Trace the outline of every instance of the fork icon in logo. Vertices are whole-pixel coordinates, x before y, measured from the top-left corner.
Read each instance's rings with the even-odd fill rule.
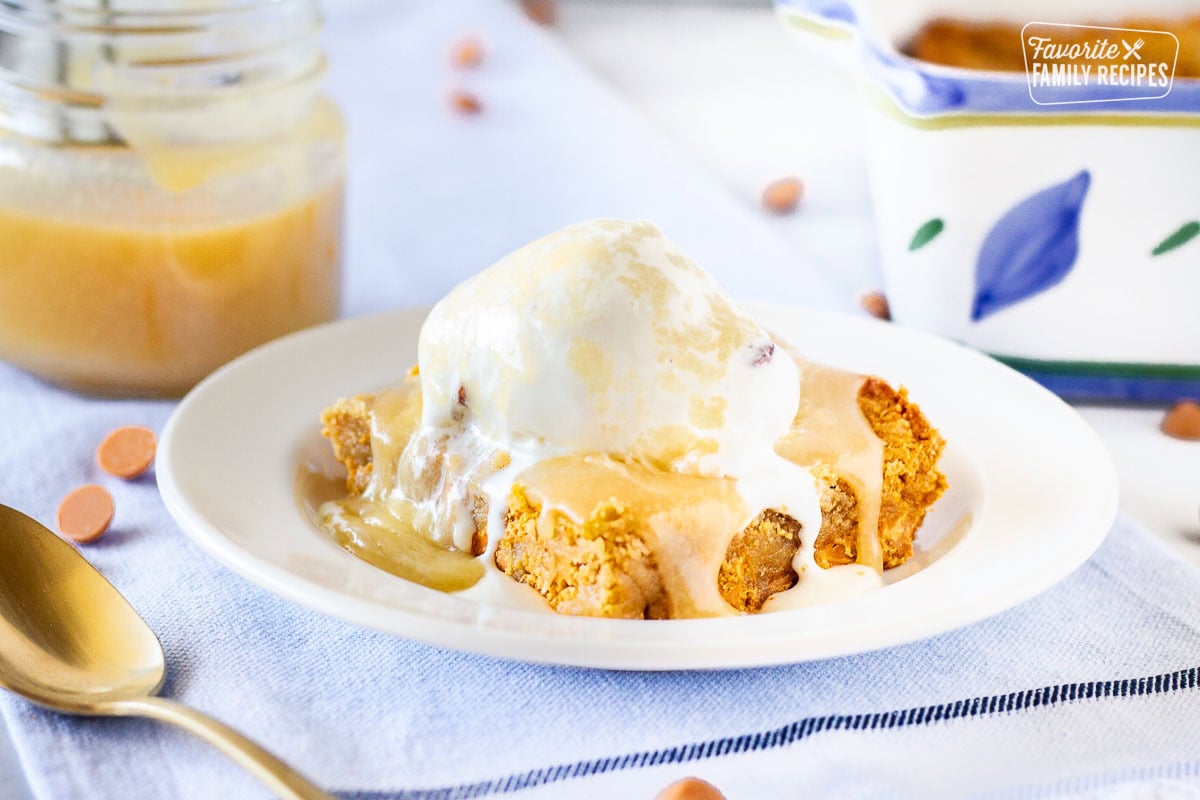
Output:
[[[1128,60],[1131,56],[1141,62],[1142,56],[1138,51],[1144,46],[1145,42],[1143,39],[1139,38],[1131,45],[1123,39],[1121,41],[1126,51],[1122,60]]]

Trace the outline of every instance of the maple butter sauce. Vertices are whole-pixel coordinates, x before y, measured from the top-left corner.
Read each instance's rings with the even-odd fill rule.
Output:
[[[65,388],[105,396],[178,397],[225,362],[271,339],[334,318],[340,302],[345,132],[339,111],[320,89],[327,62],[320,42],[321,15],[318,0],[174,0],[168,3],[38,3],[0,3],[3,67],[0,71],[0,254],[0,359]]]
[[[792,426],[776,445],[776,451],[787,460],[805,467],[830,466],[851,486],[859,500],[859,528],[857,563],[879,572],[883,569],[881,548],[878,535],[882,492],[883,460],[883,442],[873,431],[859,406],[858,395],[864,380],[862,375],[833,368],[793,356],[799,369],[801,387],[799,408]]]
[[[544,536],[554,530],[556,516],[562,514],[581,527],[605,504],[611,504],[637,521],[641,538],[656,561],[665,594],[670,597],[674,617],[696,617],[733,612],[718,592],[717,576],[730,542],[754,516],[747,508],[732,479],[699,477],[657,470],[635,463],[625,463],[604,455],[574,455],[540,461],[520,474],[517,480],[530,501],[541,507],[537,524]]]
[[[486,515],[487,549],[477,557],[439,532],[453,512],[442,495],[438,502],[412,501],[424,491],[412,484],[414,449],[422,438],[420,379],[414,374],[398,387],[378,395],[371,409],[372,477],[363,494],[344,497],[344,489],[303,475],[297,486],[314,521],[335,544],[380,569],[427,587],[454,593],[477,585],[489,570],[496,542],[502,537],[507,500],[515,483],[540,511],[537,525],[551,531],[559,514],[581,526],[606,504],[615,505],[638,520],[639,534],[654,557],[675,615],[695,617],[736,614],[720,596],[716,578],[730,542],[761,509],[749,507],[737,480],[678,474],[598,454],[574,454],[499,461],[508,468],[494,469],[496,459],[477,459],[462,471],[477,491],[486,491],[491,507]],[[799,408],[791,429],[775,445],[781,459],[806,468],[822,465],[833,467],[858,495],[861,525],[856,564],[824,569],[810,562],[818,527],[809,520],[801,535],[804,545],[797,559],[802,585],[776,596],[765,610],[780,610],[853,593],[875,585],[882,566],[878,532],[884,448],[858,407],[858,394],[864,376],[812,363],[793,356],[799,368],[802,388]],[[498,574],[499,581],[526,589]],[[458,457],[442,453],[448,463]]]
[[[420,380],[412,375],[403,384],[378,396],[371,410],[371,437],[373,456],[372,479],[362,495],[326,500],[317,507],[316,519],[322,532],[338,545],[357,557],[385,571],[427,587],[448,592],[459,591],[473,586],[483,577],[485,569],[482,561],[465,552],[436,544],[430,533],[432,517],[398,489],[397,475],[404,451],[420,428],[421,408]]]

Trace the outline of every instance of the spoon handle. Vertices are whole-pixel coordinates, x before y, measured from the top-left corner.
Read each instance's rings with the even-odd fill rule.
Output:
[[[141,716],[173,724],[199,737],[215,747],[252,774],[277,796],[286,800],[336,800],[288,765],[248,738],[224,724],[192,708],[158,697],[148,697],[118,701],[109,704],[109,713],[119,716]]]

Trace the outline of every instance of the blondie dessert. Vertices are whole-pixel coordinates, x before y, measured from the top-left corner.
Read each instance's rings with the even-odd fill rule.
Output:
[[[1022,39],[1022,24],[999,21],[975,20],[940,17],[925,22],[902,47],[905,53],[923,61],[949,66],[992,71],[1026,71],[1027,65]],[[1135,32],[1130,37],[1131,41],[1139,30],[1171,32],[1178,41],[1178,50],[1161,39],[1152,39],[1141,46],[1137,56],[1139,61],[1161,61],[1172,65],[1177,78],[1200,78],[1200,16],[1190,16],[1174,20],[1145,16],[1123,18],[1115,22],[1097,22],[1084,26],[1057,28],[1056,43],[1064,45],[1085,44],[1097,36],[1095,24],[1117,32],[1128,29]],[[1063,63],[1087,64],[1086,58],[1081,56]]]
[[[881,380],[810,363],[770,336],[652,225],[600,219],[572,226],[528,245],[456,288],[433,309],[421,332],[417,365],[395,390],[340,399],[322,414],[323,431],[346,470],[348,498],[322,509],[324,523],[352,539],[355,525],[395,524],[397,537],[414,536],[479,559],[536,592],[560,614],[633,618],[704,617],[785,608],[802,587],[810,600],[823,583],[852,584],[856,592],[879,585],[881,572],[910,558],[916,530],[947,484],[936,464],[945,443],[907,394]]]

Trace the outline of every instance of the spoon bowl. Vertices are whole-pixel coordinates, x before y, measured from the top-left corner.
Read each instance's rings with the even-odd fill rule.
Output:
[[[230,728],[194,710],[155,696],[165,678],[165,657],[159,639],[124,597],[72,546],[32,518],[8,506],[0,505],[0,686],[40,705],[63,713],[99,716],[144,716],[175,724],[205,739],[253,773],[280,797],[302,800],[330,800],[328,795],[260,746]]]
[[[157,637],[122,595],[70,545],[21,512],[0,504],[0,685],[41,705],[70,713],[88,713],[97,703],[152,695],[160,688],[165,675],[165,657]]]

